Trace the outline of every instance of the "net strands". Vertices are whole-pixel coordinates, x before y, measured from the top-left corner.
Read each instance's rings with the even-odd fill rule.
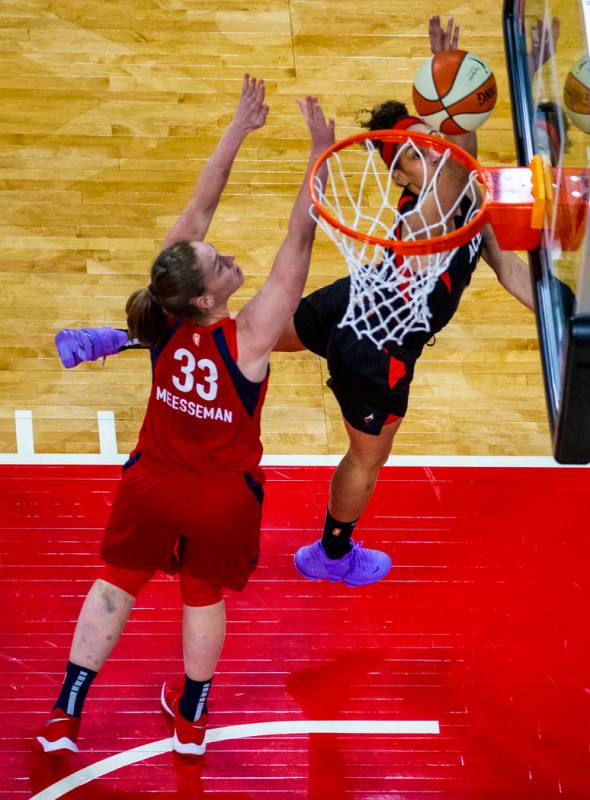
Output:
[[[424,174],[428,174],[424,151],[409,138],[398,150],[388,171],[382,161],[379,151],[369,139],[364,143],[365,151],[350,149],[332,153],[327,160],[328,175],[325,190],[316,179],[316,191],[323,207],[342,224],[362,236],[373,236],[386,241],[377,244],[356,238],[336,228],[316,212],[312,212],[325,233],[330,237],[346,260],[351,278],[351,286],[348,306],[339,326],[351,326],[359,338],[366,335],[379,349],[389,342],[401,344],[407,333],[429,330],[430,311],[428,305],[428,296],[458,248],[417,256],[396,254],[386,242],[421,240],[439,237],[455,230],[455,218],[460,211],[467,221],[477,211],[480,197],[476,172],[466,173],[465,186],[449,208],[444,208],[437,191],[437,186],[451,153],[445,149],[430,178],[424,184],[412,209],[406,213],[396,208],[400,190],[393,178],[400,156],[408,150],[418,155]],[[424,203],[432,198],[435,205],[437,221],[435,225],[428,223],[423,213]],[[411,227],[403,221],[411,215]],[[466,197],[468,201],[466,213],[463,202]]]

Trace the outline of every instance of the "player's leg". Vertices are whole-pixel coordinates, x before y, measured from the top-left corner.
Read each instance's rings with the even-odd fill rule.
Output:
[[[91,684],[119,639],[139,591],[152,577],[153,571],[139,571],[122,569],[106,565],[101,577],[94,582],[85,599],[76,625],[63,683],[52,712],[43,730],[36,738],[46,752],[65,750],[77,751],[77,738],[84,702]]]
[[[120,637],[134,603],[136,595],[140,587],[131,587],[127,582],[126,589],[102,578],[95,581],[84,601],[75,629],[69,657],[71,661],[96,673],[101,669]],[[138,574],[142,586],[152,576],[152,572]]]
[[[381,467],[389,456],[395,435],[402,421],[400,417],[393,422],[384,426],[378,436],[366,434],[356,429],[344,419],[344,423],[349,437],[349,448],[333,475],[330,487],[330,496],[322,538],[310,545],[299,548],[294,559],[298,571],[306,577],[314,579],[325,579],[333,582],[341,581],[349,585],[367,585],[383,578],[391,569],[391,559],[387,554],[378,550],[363,548],[351,540],[354,528],[372,493]]]
[[[280,336],[273,349],[276,352],[295,352],[307,349],[300,339],[295,328],[294,319],[291,318]]]
[[[226,630],[225,602],[222,595],[221,587],[194,578],[181,567],[180,578],[183,601],[183,632],[184,680],[165,683],[162,688],[161,700],[164,710],[174,718],[173,746],[175,751],[187,755],[202,755],[205,751],[205,736],[208,716],[207,699],[224,642]]]
[[[205,606],[183,605],[183,647],[185,671],[188,677],[196,681],[209,680],[215,671],[224,641],[226,628],[225,602],[223,597],[216,602]]]
[[[257,470],[255,474],[228,474],[221,480],[214,475],[196,477],[179,485],[173,498],[184,540],[179,551],[180,569],[179,574],[183,605],[183,646],[185,674],[183,680],[167,682],[162,689],[162,704],[165,711],[174,717],[173,747],[178,752],[189,755],[201,755],[205,750],[205,733],[207,722],[207,700],[225,636],[225,604],[223,598],[223,586],[238,592],[243,590],[258,563],[260,544],[261,506],[263,498],[263,474]]]
[[[138,592],[157,570],[168,563],[178,536],[170,517],[175,503],[162,502],[162,498],[168,496],[168,480],[158,474],[153,474],[143,469],[139,458],[124,470],[102,539],[100,551],[105,567],[99,578],[91,588],[82,608],[74,636],[66,677],[55,708],[39,740],[46,751],[64,749],[76,750],[75,742],[85,695],[92,681],[119,638]]]
[[[334,581],[339,580],[352,585],[365,585],[384,578],[392,565],[388,555],[379,551],[361,548],[352,541],[353,530],[371,495],[380,469],[389,456],[395,435],[407,410],[409,391],[415,364],[407,351],[393,353],[388,349],[378,349],[366,338],[358,338],[350,328],[333,327],[328,338],[327,360],[330,377],[328,383],[339,404],[349,440],[348,450],[333,476],[322,538],[313,544],[299,549],[295,558],[296,568],[306,577]]]
[[[344,423],[349,439],[349,446],[347,452],[339,464],[332,478],[330,487],[329,512],[336,520],[355,522],[359,519],[373,491],[380,469],[385,463],[390,454],[395,436],[402,422],[402,418],[398,418],[388,424],[384,425],[379,436],[370,435],[356,429],[344,419]]]
[[[331,330],[340,320],[347,306],[350,282],[350,278],[344,278],[317,290],[302,298],[294,315],[286,326],[281,336],[275,345],[273,351],[288,352],[298,351],[306,349],[325,358]]]

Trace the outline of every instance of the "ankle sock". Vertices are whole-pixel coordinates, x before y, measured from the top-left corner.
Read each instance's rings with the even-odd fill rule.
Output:
[[[205,681],[196,681],[191,679],[185,675],[185,685],[184,690],[179,702],[179,710],[181,715],[186,719],[192,721],[198,720],[202,714],[207,713],[207,699],[213,678]]]
[[[81,716],[83,705],[90,686],[98,673],[85,667],[81,667],[69,661],[67,665],[63,686],[56,702],[53,708],[60,708],[71,716],[77,717]]]
[[[351,522],[345,522],[339,521],[333,518],[327,509],[325,523],[321,543],[327,556],[332,559],[340,559],[352,549],[353,545],[351,539],[353,531],[358,519]]]

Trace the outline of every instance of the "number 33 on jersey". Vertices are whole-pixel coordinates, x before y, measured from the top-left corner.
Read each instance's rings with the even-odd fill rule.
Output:
[[[209,472],[213,469],[246,472],[258,466],[262,452],[260,440],[260,415],[269,376],[259,383],[249,381],[237,367],[236,320],[226,319],[203,328],[188,320],[171,327],[168,341],[152,352],[153,384],[146,414],[134,455],[146,461],[155,462],[184,470]]]

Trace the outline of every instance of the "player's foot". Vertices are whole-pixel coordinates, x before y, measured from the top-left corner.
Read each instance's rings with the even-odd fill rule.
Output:
[[[193,722],[186,719],[181,715],[178,707],[182,691],[182,686],[175,682],[163,683],[161,694],[161,703],[165,712],[174,718],[174,733],[172,739],[174,751],[186,755],[204,755],[206,747],[205,736],[207,725],[207,714],[202,714],[198,720]]]
[[[363,548],[361,542],[354,544],[352,550],[340,559],[330,559],[326,554],[320,540],[310,545],[299,548],[295,555],[295,565],[298,571],[306,578],[319,580],[323,579],[332,582],[342,582],[351,586],[361,586],[371,584],[385,577],[391,568],[391,558],[385,553],[378,550]]]
[[[77,740],[80,723],[80,717],[74,717],[68,714],[59,708],[55,708],[52,712],[41,733],[36,737],[45,752],[53,752],[67,750],[74,752],[78,752]]]
[[[127,332],[109,327],[100,328],[62,329],[56,334],[55,341],[58,354],[65,368],[72,368],[85,361],[94,361],[116,353],[129,342]]]

